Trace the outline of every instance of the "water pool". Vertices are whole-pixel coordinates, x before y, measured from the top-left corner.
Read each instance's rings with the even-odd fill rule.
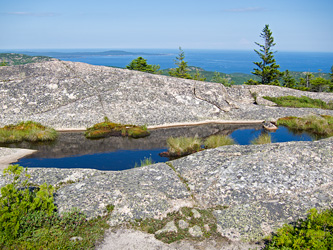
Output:
[[[209,125],[192,126],[152,130],[150,136],[145,138],[136,139],[117,137],[113,137],[96,140],[90,140],[85,138],[82,132],[66,132],[60,133],[58,138],[55,142],[49,143],[29,143],[25,142],[1,146],[35,149],[39,151],[21,159],[16,163],[24,167],[35,168],[88,168],[93,169],[118,171],[133,168],[136,164],[140,165],[140,161],[150,157],[154,162],[165,162],[169,160],[168,158],[159,156],[159,153],[167,151],[166,139],[170,137],[187,136],[196,136],[204,138],[214,134],[219,134],[230,135],[239,145],[247,145],[256,137],[263,133],[270,133],[273,142],[299,141],[312,141],[311,136],[305,133],[296,134],[288,130],[286,127],[280,126],[276,132],[268,132],[262,129],[262,124],[250,125],[235,125],[207,124]]]

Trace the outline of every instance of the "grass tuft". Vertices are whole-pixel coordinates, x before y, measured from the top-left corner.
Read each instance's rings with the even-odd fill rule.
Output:
[[[282,107],[304,108],[312,108],[329,109],[333,109],[333,103],[331,102],[327,103],[319,99],[312,99],[308,97],[304,96],[300,97],[290,96],[274,97],[264,96],[263,98],[273,102]]]
[[[268,134],[263,134],[261,135],[253,140],[252,139],[251,144],[255,145],[262,144],[268,144],[272,142],[271,140],[271,136]]]
[[[54,141],[57,137],[57,133],[54,129],[44,126],[36,122],[28,121],[26,122],[21,122],[15,125],[11,124],[0,128],[0,143],[11,143],[20,142],[24,140],[33,142],[42,141]]]
[[[277,124],[285,126],[292,130],[297,131],[295,132],[302,131],[306,131],[314,135],[317,135],[327,137],[333,136],[333,117],[325,115],[321,116],[311,115],[310,116],[302,117],[301,118],[297,117],[286,117],[278,119]]]
[[[136,162],[135,164],[134,168],[135,166],[135,168],[140,167],[151,165],[155,163],[151,157],[147,158],[145,156],[144,160],[142,160],[141,159],[140,164],[139,166]]]
[[[167,139],[168,151],[171,156],[181,156],[186,155],[197,152],[201,150],[202,141],[200,138],[196,137],[171,137]]]
[[[231,145],[235,144],[235,142],[231,137],[224,135],[213,135],[209,137],[204,141],[205,148],[216,148],[222,146]]]

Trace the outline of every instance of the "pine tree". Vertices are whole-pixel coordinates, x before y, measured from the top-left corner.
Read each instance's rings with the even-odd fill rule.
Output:
[[[247,83],[250,84],[262,84],[279,85],[278,79],[282,76],[282,73],[277,69],[281,67],[276,64],[274,57],[274,53],[271,49],[275,46],[274,39],[268,25],[265,26],[260,35],[260,37],[264,39],[264,45],[254,42],[261,48],[258,50],[254,50],[258,55],[262,61],[253,63],[259,68],[255,68],[251,73],[261,78],[260,82],[252,80]]]
[[[153,65],[147,64],[147,60],[141,57],[135,58],[137,59],[132,60],[130,64],[126,66],[127,69],[141,71],[151,73],[157,74],[161,66],[157,65]]]
[[[225,86],[229,87],[234,84],[234,81],[231,81],[230,83],[230,78],[224,77],[221,76],[220,73],[215,71],[213,76],[212,78],[212,82],[215,82],[223,84]]]
[[[283,86],[285,87],[292,88],[296,88],[297,84],[295,78],[293,78],[290,74],[289,70],[287,70],[284,72],[283,81]]]
[[[193,79],[196,80],[201,81],[205,81],[206,79],[200,72],[197,68],[196,70],[196,73],[193,75]]]
[[[185,57],[185,54],[183,50],[179,46],[179,53],[177,57],[176,56],[175,64],[179,67],[170,70],[169,73],[170,77],[171,76],[188,79],[193,79],[193,77],[188,73],[189,69],[187,64],[188,63],[184,61]]]

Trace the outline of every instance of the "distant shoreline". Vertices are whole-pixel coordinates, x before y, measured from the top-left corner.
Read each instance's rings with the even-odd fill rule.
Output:
[[[167,69],[175,67],[174,61],[179,52],[177,47],[173,49],[104,49],[35,49],[5,50],[1,49],[0,53],[19,53],[34,56],[39,55],[53,57],[61,60],[86,63],[94,65],[99,65],[124,68],[135,58],[141,56],[145,58],[148,64],[152,64],[159,65],[161,69]],[[251,74],[253,70],[254,66],[253,62],[260,60],[253,50],[230,50],[196,49],[188,49],[184,48],[185,56],[185,61],[191,66],[199,67],[207,71],[216,71],[228,74],[239,73]],[[329,73],[333,62],[333,52],[312,52],[282,51],[278,51],[274,55],[276,61],[280,66],[280,71],[311,72],[316,73],[320,69],[322,73]]]

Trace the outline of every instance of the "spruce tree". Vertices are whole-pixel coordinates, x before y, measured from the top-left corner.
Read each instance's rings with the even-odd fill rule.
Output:
[[[177,58],[176,56],[175,64],[179,67],[170,70],[169,73],[170,77],[171,76],[188,79],[193,79],[193,77],[188,73],[189,69],[187,64],[188,63],[184,61],[185,57],[185,54],[183,50],[179,46],[179,53]]]
[[[255,42],[260,48],[259,50],[253,50],[257,53],[261,60],[260,62],[253,62],[257,67],[251,73],[259,77],[260,77],[261,81],[259,82],[251,79],[247,84],[261,84],[280,85],[278,80],[283,74],[278,70],[280,66],[276,64],[274,57],[272,49],[275,45],[271,30],[269,29],[269,25],[265,25],[260,36],[264,41],[263,45],[259,43]]]
[[[159,73],[160,66],[158,65],[153,65],[147,64],[147,60],[141,57],[135,58],[137,59],[132,60],[130,64],[126,66],[127,69],[141,71],[155,74],[158,73]]]
[[[283,79],[283,86],[285,87],[292,88],[296,88],[297,83],[296,82],[296,81],[290,74],[289,70],[287,70],[284,72]]]

